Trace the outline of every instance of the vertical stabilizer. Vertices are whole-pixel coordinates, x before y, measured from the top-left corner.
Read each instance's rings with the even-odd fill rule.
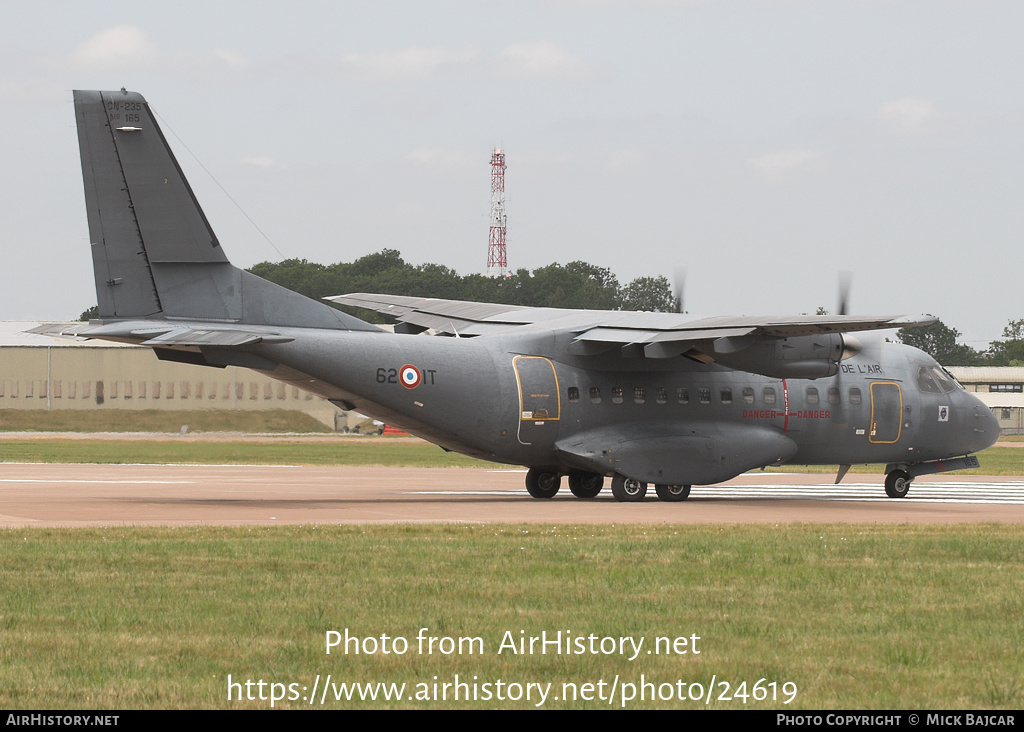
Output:
[[[100,318],[183,318],[271,325],[363,330],[376,329],[357,319],[261,279],[231,265],[182,172],[147,102],[139,93],[124,91],[74,91],[74,98]]]
[[[162,311],[146,250],[134,211],[134,206],[120,161],[114,135],[129,133],[115,131],[110,123],[102,91],[74,91],[74,98],[97,294],[99,314],[103,318],[156,315]],[[133,105],[141,105],[135,94]]]

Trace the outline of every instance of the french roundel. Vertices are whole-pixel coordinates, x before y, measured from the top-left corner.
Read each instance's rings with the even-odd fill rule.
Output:
[[[400,380],[403,386],[410,389],[417,387],[421,381],[421,375],[419,370],[413,365],[407,364],[402,367],[400,371]]]

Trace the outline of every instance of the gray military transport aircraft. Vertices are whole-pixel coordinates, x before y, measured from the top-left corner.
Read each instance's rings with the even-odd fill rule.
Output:
[[[328,299],[385,313],[398,320],[394,334],[232,266],[199,205],[143,96],[122,91],[75,91],[74,97],[100,317],[78,326],[42,326],[37,331],[151,346],[159,359],[216,367],[232,365],[254,369],[453,450],[487,460],[527,466],[526,488],[534,498],[553,498],[564,475],[574,496],[595,498],[610,475],[612,495],[619,501],[642,501],[651,482],[662,501],[684,501],[693,485],[720,483],[752,469],[781,464],[839,464],[838,483],[852,463],[886,463],[885,490],[893,498],[906,497],[914,476],[978,466],[974,453],[992,445],[1000,434],[994,415],[925,353],[905,345],[855,339],[846,333],[929,324],[932,318],[829,316],[695,318],[684,314],[535,308],[388,295],[350,294]]]

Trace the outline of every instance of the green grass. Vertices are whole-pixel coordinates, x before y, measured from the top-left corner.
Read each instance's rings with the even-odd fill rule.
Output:
[[[0,531],[0,708],[211,708],[268,707],[270,701],[228,701],[227,677],[312,686],[317,673],[334,681],[428,683],[462,680],[554,683],[560,696],[562,682],[636,682],[732,683],[792,682],[798,690],[793,704],[717,700],[717,685],[712,708],[833,709],[1020,709],[1024,690],[1024,527],[1016,525],[926,526],[588,526],[488,525],[231,527]],[[519,639],[521,629],[528,635],[569,630],[576,636],[644,638],[699,636],[699,655],[556,655],[497,654],[505,630]],[[325,632],[349,630],[355,637],[403,637],[412,643],[406,654],[325,654]],[[419,654],[414,641],[420,627],[433,636],[482,638],[483,654]],[[328,707],[531,707],[526,701],[449,702],[329,702]],[[704,703],[687,701],[631,702],[628,707],[700,708]],[[607,708],[606,701],[551,701],[548,708]]]
[[[293,433],[324,433],[333,431],[313,417],[300,411],[279,409],[258,411],[240,410],[134,410],[112,409],[78,410],[28,410],[0,409],[0,433],[7,431],[54,432],[149,432],[178,433],[182,425],[188,425],[190,432],[200,432]]]
[[[396,466],[413,467],[483,467],[491,464],[444,450],[429,443],[413,440],[396,440],[385,437],[366,439],[339,437],[328,442],[296,440],[283,436],[269,441],[252,442],[232,441],[77,439],[44,438],[26,439],[0,439],[0,462],[49,463],[157,464],[238,464]]]

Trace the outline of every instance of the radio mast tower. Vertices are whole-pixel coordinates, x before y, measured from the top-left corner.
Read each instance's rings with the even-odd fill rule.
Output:
[[[505,156],[502,150],[497,148],[492,151],[491,163],[491,194],[490,227],[486,276],[494,276],[503,277],[507,275],[505,198],[504,193]]]

